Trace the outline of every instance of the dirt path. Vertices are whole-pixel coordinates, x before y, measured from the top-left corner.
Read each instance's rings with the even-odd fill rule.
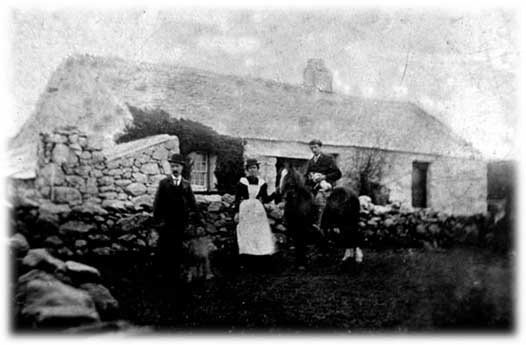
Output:
[[[267,331],[324,331],[347,332],[465,330],[510,330],[512,326],[512,272],[509,258],[497,257],[491,253],[475,249],[455,249],[443,252],[377,251],[366,251],[366,260],[360,267],[339,265],[337,258],[312,257],[310,267],[304,272],[295,269],[288,255],[276,256],[271,264],[265,262],[264,269],[237,270],[234,258],[220,260],[223,268],[214,280],[189,285],[187,291],[175,293],[173,288],[163,286],[152,274],[153,270],[148,262],[114,262],[110,265],[97,265],[103,272],[103,277],[111,277],[106,283],[121,304],[123,317],[139,325],[153,325],[160,329],[191,331],[209,330],[242,332]]]

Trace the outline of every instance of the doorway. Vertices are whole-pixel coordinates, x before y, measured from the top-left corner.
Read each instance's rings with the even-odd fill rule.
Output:
[[[412,207],[423,208],[427,207],[427,175],[428,171],[429,163],[425,162],[417,162],[413,162],[412,175]]]

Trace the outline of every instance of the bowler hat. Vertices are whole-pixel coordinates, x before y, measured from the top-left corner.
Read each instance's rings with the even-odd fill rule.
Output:
[[[169,162],[172,163],[177,163],[182,165],[186,165],[186,162],[183,156],[184,155],[178,154],[174,154],[170,157]]]
[[[257,166],[259,169],[259,162],[255,159],[247,159],[245,166],[246,170],[247,169],[251,166]]]

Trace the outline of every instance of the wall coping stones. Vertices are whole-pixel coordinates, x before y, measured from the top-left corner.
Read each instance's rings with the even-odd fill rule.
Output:
[[[173,136],[166,134],[162,134],[125,143],[119,144],[105,150],[105,154],[108,161],[116,160],[117,159],[136,152],[141,151],[153,146],[169,141],[173,140],[178,141],[177,136]]]

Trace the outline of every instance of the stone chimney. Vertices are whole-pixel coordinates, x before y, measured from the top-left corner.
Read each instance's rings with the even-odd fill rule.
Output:
[[[332,91],[332,73],[325,65],[324,61],[321,59],[309,59],[303,73],[303,83],[305,87],[309,88],[313,88],[319,91],[331,93]]]

